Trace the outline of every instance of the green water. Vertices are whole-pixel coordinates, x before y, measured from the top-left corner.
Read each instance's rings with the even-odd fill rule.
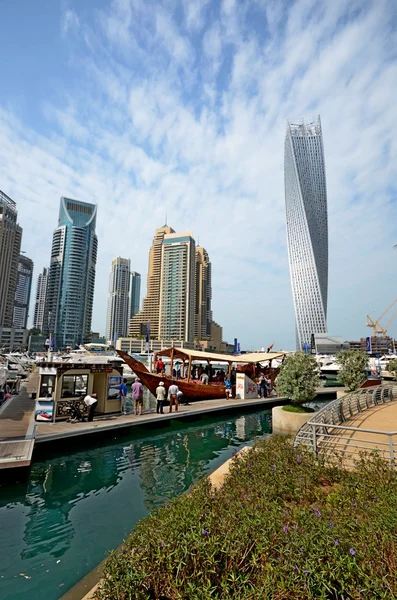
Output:
[[[110,549],[117,547],[133,528],[136,523],[169,498],[183,492],[204,475],[213,470],[231,456],[233,451],[255,438],[269,433],[271,409],[234,414],[230,418],[210,416],[192,423],[174,421],[155,429],[138,428],[128,435],[110,439],[81,442],[69,439],[67,449],[55,451],[45,449],[46,444],[36,448],[45,455],[36,456],[27,479],[20,483],[2,483],[0,489],[0,598],[16,600],[56,600],[102,560]]]

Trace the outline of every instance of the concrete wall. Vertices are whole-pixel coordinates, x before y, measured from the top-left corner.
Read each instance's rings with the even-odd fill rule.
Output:
[[[272,429],[273,433],[279,433],[289,435],[295,435],[302,426],[308,421],[315,420],[316,414],[315,412],[309,413],[296,413],[284,411],[282,407],[272,407]]]

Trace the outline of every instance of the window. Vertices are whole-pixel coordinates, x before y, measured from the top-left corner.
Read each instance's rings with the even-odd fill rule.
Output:
[[[39,397],[42,398],[53,398],[53,395],[55,387],[55,375],[42,375],[41,379],[41,383]]]
[[[83,396],[87,395],[88,375],[64,375],[62,379],[62,387],[61,398],[74,398]]]

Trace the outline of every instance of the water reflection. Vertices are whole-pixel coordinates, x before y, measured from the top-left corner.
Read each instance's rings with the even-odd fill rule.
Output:
[[[118,545],[139,520],[170,497],[183,492],[194,482],[226,459],[236,447],[270,431],[270,415],[268,410],[226,419],[218,417],[192,424],[174,421],[163,429],[150,432],[137,430],[134,434],[103,443],[99,447],[89,446],[69,454],[52,454],[44,460],[33,463],[29,480],[23,483],[3,486],[0,493],[0,546],[2,557],[0,565],[0,597],[18,599],[36,598],[56,599],[102,559],[108,550]],[[32,579],[20,577],[22,572]]]

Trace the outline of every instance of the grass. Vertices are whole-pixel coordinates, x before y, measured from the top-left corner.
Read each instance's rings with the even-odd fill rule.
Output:
[[[275,436],[258,442],[254,450],[234,459],[229,473],[221,490],[213,490],[208,479],[202,480],[187,493],[175,499],[139,523],[125,544],[122,552],[112,554],[107,561],[105,574],[96,596],[99,600],[290,600],[368,600],[377,599],[390,600],[397,597],[396,568],[397,530],[397,474],[375,455],[360,460],[355,471],[349,472],[317,462],[314,457],[301,448],[295,449],[287,439]]]
[[[299,405],[294,405],[290,404],[292,405],[287,405],[283,406],[283,410],[287,412],[298,413],[311,413],[316,412],[313,408],[301,406]]]

